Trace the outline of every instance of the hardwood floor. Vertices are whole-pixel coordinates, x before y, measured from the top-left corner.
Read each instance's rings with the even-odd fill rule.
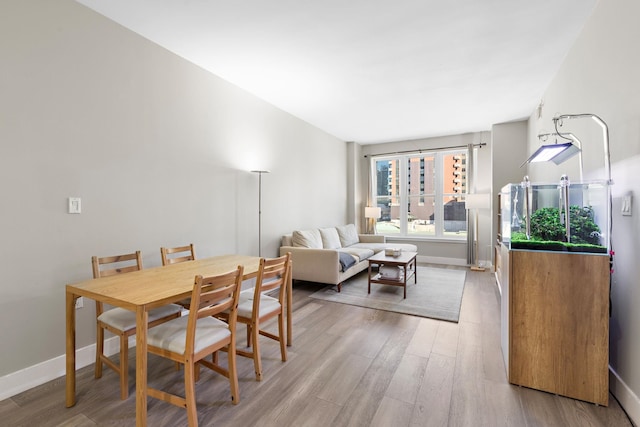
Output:
[[[492,274],[468,271],[459,324],[451,323],[311,299],[309,295],[319,289],[319,285],[299,282],[294,285],[294,345],[288,348],[288,362],[280,362],[278,343],[262,338],[264,380],[255,382],[252,359],[239,358],[240,404],[231,405],[228,380],[204,369],[196,388],[199,420],[201,426],[426,426],[631,426],[631,422],[612,395],[608,408],[512,385],[507,382],[500,349],[499,310],[497,291]],[[93,378],[93,365],[77,371],[77,404],[72,408],[65,408],[64,376],[55,380],[0,402],[0,426],[135,426],[134,384],[130,380],[130,398],[121,402],[117,375],[108,369],[99,381]],[[182,393],[182,371],[177,372],[170,362],[149,356],[149,384]],[[184,410],[154,399],[148,399],[148,426],[186,425],[186,414]],[[135,378],[133,360],[130,378]]]

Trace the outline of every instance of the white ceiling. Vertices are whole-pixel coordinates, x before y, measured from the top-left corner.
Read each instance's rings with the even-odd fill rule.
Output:
[[[366,144],[489,130],[492,124],[527,118],[532,113],[598,0],[228,0],[76,0],[131,30],[292,114],[343,140]]]

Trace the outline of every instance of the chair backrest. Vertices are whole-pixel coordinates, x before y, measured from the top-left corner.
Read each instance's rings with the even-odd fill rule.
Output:
[[[119,274],[142,270],[142,259],[140,250],[133,253],[104,257],[91,256],[93,276],[95,278],[106,277]],[[100,316],[103,312],[103,303],[96,300],[96,317]]]
[[[281,303],[284,299],[287,283],[289,279],[291,258],[291,254],[287,252],[284,256],[269,259],[261,258],[256,282],[254,302],[254,313],[258,313],[259,303],[259,294],[270,291],[279,287],[279,294],[278,298]]]
[[[188,245],[171,248],[162,247],[160,248],[162,263],[163,266],[186,261],[195,260],[195,253],[193,243]]]
[[[198,319],[209,317],[216,317],[216,315],[227,310],[229,311],[228,322],[230,330],[234,331],[236,326],[237,310],[239,298],[243,277],[243,266],[239,265],[236,270],[216,276],[204,277],[199,275],[195,277],[195,281],[192,293],[187,329],[187,338],[186,349],[187,353],[193,354],[195,342],[195,332]]]
[[[140,250],[134,253],[104,257],[93,256],[91,259],[92,261],[93,277],[96,278],[105,277],[118,274],[141,270],[142,268],[142,260]]]

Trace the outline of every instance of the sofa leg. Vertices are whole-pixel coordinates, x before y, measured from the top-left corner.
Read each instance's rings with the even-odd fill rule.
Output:
[[[342,283],[338,283],[337,285],[338,289],[339,294],[341,291],[341,287]]]

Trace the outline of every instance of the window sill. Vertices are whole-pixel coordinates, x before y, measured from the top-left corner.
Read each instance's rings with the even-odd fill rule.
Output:
[[[400,241],[430,242],[437,243],[463,244],[467,243],[466,237],[462,238],[433,237],[423,236],[408,236],[388,235],[384,235],[387,242]]]

